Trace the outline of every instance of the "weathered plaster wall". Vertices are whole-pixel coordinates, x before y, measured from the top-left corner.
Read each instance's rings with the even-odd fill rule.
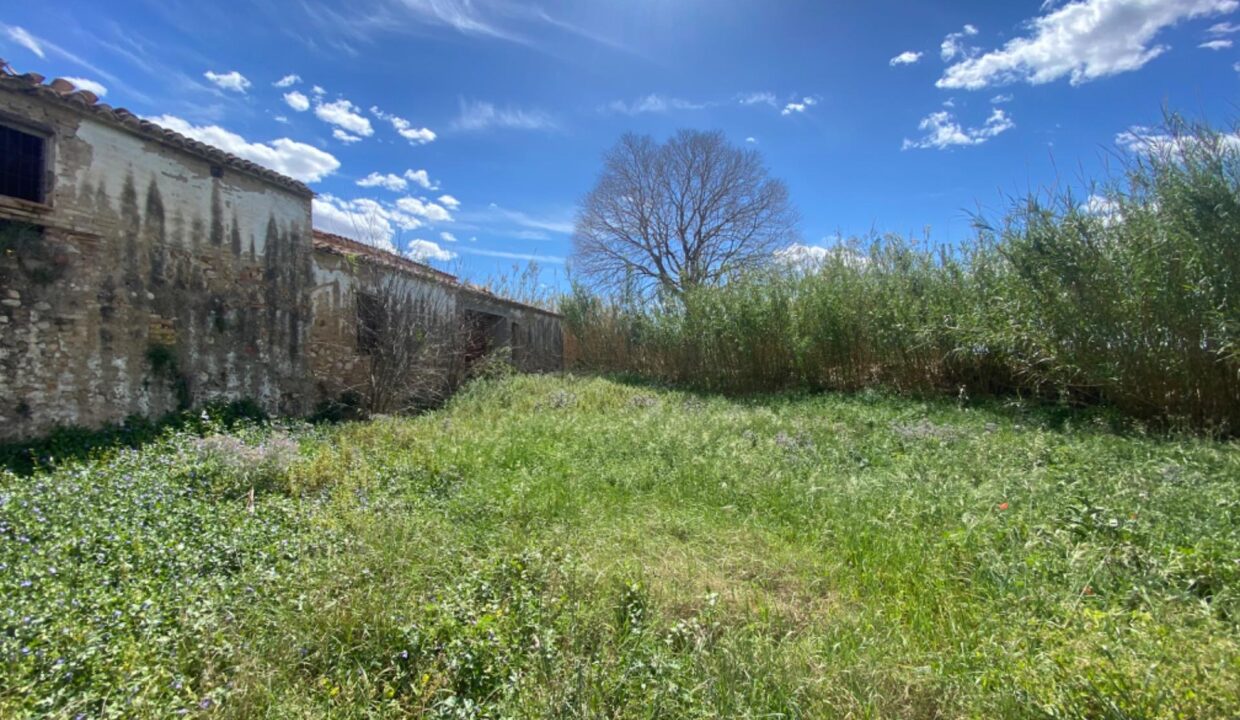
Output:
[[[322,398],[337,398],[345,391],[365,391],[371,358],[358,350],[358,294],[407,293],[417,307],[418,322],[440,347],[428,350],[426,360],[438,370],[444,384],[439,388],[426,388],[432,400],[466,379],[471,313],[481,313],[495,320],[487,326],[487,349],[511,346],[513,363],[524,372],[556,371],[562,368],[563,341],[559,316],[493,296],[361,258],[353,258],[320,249],[315,252],[315,287],[313,293],[313,324],[308,351],[311,370]]]
[[[0,257],[0,441],[40,435],[58,425],[96,426],[135,414],[153,416],[210,399],[255,398],[270,412],[303,413],[313,400],[305,357],[313,280],[309,198],[227,167],[213,171],[206,160],[19,93],[0,92],[0,116],[22,118],[50,132],[54,174],[48,201],[52,210],[37,214],[43,237],[12,240]],[[0,218],[30,219],[31,214],[11,203],[0,203]]]
[[[406,294],[420,311],[419,323],[436,335],[450,332],[448,325],[456,315],[456,294],[454,287],[365,260],[319,250],[314,257],[313,323],[308,346],[308,359],[319,397],[326,399],[336,399],[346,392],[365,392],[372,358],[358,350],[358,292],[379,294],[394,292]],[[444,375],[444,387],[426,389],[430,395],[442,395],[450,386],[452,373],[450,348],[443,348],[444,352],[428,352],[426,358]]]

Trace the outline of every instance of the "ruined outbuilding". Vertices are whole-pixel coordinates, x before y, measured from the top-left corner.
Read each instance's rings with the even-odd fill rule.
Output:
[[[339,237],[312,231],[311,191],[306,185],[107,105],[62,79],[47,83],[37,74],[16,75],[0,60],[0,442],[39,436],[60,425],[96,427],[136,415],[154,417],[214,400],[253,399],[271,414],[302,415],[365,381],[377,341],[367,319],[368,298],[399,284],[433,326],[456,329],[439,348],[437,379],[448,389],[464,376],[470,362],[491,351],[509,347],[515,365],[527,371],[557,370],[563,361],[560,322],[555,314],[490,295],[420,263]]]

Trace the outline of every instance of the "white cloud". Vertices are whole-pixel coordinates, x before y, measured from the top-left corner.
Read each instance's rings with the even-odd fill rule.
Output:
[[[764,104],[773,107],[778,107],[778,102],[776,96],[770,92],[753,92],[738,96],[737,101],[743,105],[751,105]]]
[[[903,65],[909,65],[918,63],[924,54],[920,52],[909,51],[905,51],[890,59],[889,65],[893,67]]]
[[[1236,62],[1238,63],[1233,64],[1233,70],[1237,72],[1238,73],[1240,73],[1240,62]]]
[[[1231,48],[1233,44],[1233,41],[1229,39],[1215,39],[1199,44],[1198,47],[1203,49],[1216,50],[1221,50]]]
[[[443,206],[421,198],[409,197],[403,197],[396,201],[397,208],[406,213],[433,222],[452,222],[453,218],[450,212]]]
[[[796,113],[804,113],[808,108],[817,104],[816,98],[806,96],[799,102],[788,102],[781,111],[781,115],[787,116]]]
[[[273,117],[274,120],[278,122],[287,124],[289,121],[288,117],[282,115],[278,115]]]
[[[370,198],[341,199],[324,193],[313,200],[313,223],[315,228],[345,236],[395,253],[394,243],[398,231],[412,231],[424,227],[423,220],[404,211],[392,203],[383,202]]]
[[[1221,22],[1210,27],[1206,32],[1213,35],[1219,35],[1232,34],[1240,32],[1240,24],[1236,24],[1228,22]]]
[[[755,144],[759,141],[754,137],[750,136],[745,138],[745,142],[751,144]]]
[[[941,43],[940,50],[941,59],[946,62],[962,56],[967,57],[973,56],[980,49],[967,46],[962,42],[966,37],[976,36],[978,32],[977,27],[967,23],[960,32],[948,34]]]
[[[442,261],[450,261],[457,257],[456,253],[445,249],[434,242],[421,239],[415,239],[409,243],[407,254],[410,258],[422,262],[433,260]]]
[[[99,82],[85,78],[65,76],[64,79],[70,82],[79,89],[88,91],[100,98],[107,96],[108,89]]]
[[[1001,104],[1010,103],[1014,98],[1014,96],[1010,94],[1000,94],[996,95],[990,99],[990,104]]]
[[[1135,154],[1162,155],[1179,152],[1198,143],[1199,139],[1193,135],[1173,136],[1163,130],[1141,126],[1132,126],[1126,130],[1116,135],[1114,142],[1122,148]],[[1233,151],[1240,152],[1240,133],[1225,133],[1217,136],[1218,142]]]
[[[251,86],[251,82],[239,72],[235,70],[225,73],[217,73],[209,70],[204,73],[204,77],[214,84],[222,89],[240,93],[245,93]]]
[[[657,94],[651,94],[631,102],[617,100],[608,104],[605,109],[612,112],[630,115],[635,115],[645,113],[662,113],[677,110],[698,110],[706,108],[707,104],[697,103],[679,98],[662,96]]]
[[[290,74],[273,83],[273,86],[279,88],[286,88],[299,83],[303,80],[297,74]]]
[[[452,125],[457,129],[467,131],[481,131],[495,128],[537,130],[551,130],[558,126],[552,117],[540,110],[528,110],[514,107],[498,108],[492,103],[481,101],[469,101],[461,100],[460,113]]]
[[[366,177],[356,182],[357,185],[363,187],[381,187],[394,192],[404,191],[407,187],[407,181],[402,177],[391,173],[385,174],[381,174],[377,172],[372,172]]]
[[[445,231],[440,233],[440,237],[443,241],[455,243],[459,240],[450,232]]]
[[[414,145],[421,145],[429,143],[436,139],[436,134],[428,128],[414,128],[408,120],[382,111],[377,107],[372,106],[369,111],[377,117],[390,123],[397,133]]]
[[[326,90],[320,86],[314,85],[312,88],[312,93],[317,96],[322,96],[326,94]]]
[[[983,126],[974,128],[963,128],[949,111],[934,112],[919,123],[919,128],[927,133],[924,137],[916,141],[905,139],[901,149],[946,149],[957,146],[970,146],[979,145],[1000,134],[1014,127],[1014,123],[1002,109],[995,108]]]
[[[5,32],[12,41],[25,48],[43,60],[47,57],[39,41],[25,29],[19,26],[5,26]]]
[[[352,144],[361,141],[361,137],[353,135],[339,128],[334,128],[332,132],[332,137],[346,144]]]
[[[1124,219],[1122,209],[1119,202],[1111,198],[1098,194],[1091,194],[1085,203],[1080,206],[1081,210],[1087,214],[1096,216],[1100,218],[1104,226],[1110,226]]]
[[[981,89],[990,86],[1021,82],[1037,85],[1051,82],[1068,76],[1072,85],[1079,85],[1103,77],[1139,69],[1169,49],[1166,45],[1151,43],[1159,32],[1183,20],[1230,12],[1240,8],[1240,0],[1078,0],[1030,21],[1030,36],[1013,39],[1000,49],[966,59],[948,68],[936,84],[941,88]]]
[[[267,143],[251,143],[241,136],[215,125],[196,126],[176,116],[164,115],[149,118],[152,122],[255,163],[303,182],[316,182],[333,173],[340,167],[340,163],[333,155],[310,145],[283,138]]]
[[[451,195],[446,194],[439,196],[438,200],[441,205],[451,210],[455,210],[459,208],[461,202]]]
[[[323,195],[312,199],[312,223],[315,229],[347,237],[392,252],[396,251],[391,241],[396,231],[384,213],[366,213],[363,205],[358,205],[353,201],[344,201],[329,195]]]
[[[409,181],[416,184],[425,189],[432,190],[438,189],[438,184],[431,181],[428,172],[423,169],[416,170],[407,169],[404,174],[404,178]]]
[[[348,100],[343,98],[329,103],[320,103],[315,106],[314,113],[320,119],[354,136],[368,137],[374,134],[373,127],[368,119],[359,114],[360,110]]]
[[[808,245],[795,243],[783,249],[776,250],[773,254],[777,262],[796,269],[812,272],[819,269],[829,261],[836,260],[849,267],[856,269],[863,269],[869,265],[870,259],[851,248],[841,245],[830,247],[819,245]]]
[[[310,105],[310,101],[303,93],[296,91],[291,91],[284,94],[283,98],[285,102],[289,107],[298,112],[303,112],[309,109]]]

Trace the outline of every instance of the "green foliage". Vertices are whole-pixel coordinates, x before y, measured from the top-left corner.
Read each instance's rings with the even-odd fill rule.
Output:
[[[204,435],[218,425],[228,429],[242,423],[266,421],[266,414],[256,402],[248,398],[235,401],[211,403],[196,412],[184,411],[171,414],[159,420],[152,420],[136,415],[128,417],[120,424],[95,430],[71,426],[57,428],[43,438],[33,442],[19,442],[0,445],[0,468],[22,476],[27,476],[39,469],[51,469],[60,463],[107,455],[120,449],[135,448],[155,440],[169,429]]]
[[[1227,434],[1240,431],[1240,196],[1240,149],[1211,129],[1171,119],[1168,140],[1127,166],[1124,176],[1083,202],[1071,195],[1027,198],[1016,202],[1002,222],[993,227],[979,220],[978,238],[965,248],[948,251],[889,236],[839,246],[813,267],[781,267],[685,295],[684,301],[650,308],[623,299],[607,304],[577,288],[562,304],[579,368],[630,373],[708,389],[747,392],[798,388],[844,390],[879,387],[917,394],[984,395],[1007,394],[1090,403],[1102,400],[1142,420]]]
[[[152,443],[40,470],[28,478],[0,475],[0,716],[7,717],[470,717],[903,717],[1228,718],[1240,715],[1240,502],[1240,445],[1187,436],[1149,437],[1114,413],[940,400],[916,401],[869,391],[848,395],[783,394],[732,399],[598,379],[509,376],[475,380],[444,408],[412,418],[289,428],[205,423],[193,432],[170,431]]]

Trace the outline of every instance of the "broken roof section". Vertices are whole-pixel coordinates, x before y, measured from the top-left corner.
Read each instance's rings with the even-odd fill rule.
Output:
[[[249,174],[300,195],[313,198],[314,191],[301,182],[245,159],[180,134],[144,119],[123,108],[115,108],[100,101],[94,93],[79,89],[67,80],[58,77],[45,85],[45,76],[37,73],[17,74],[4,59],[0,59],[0,89],[34,95],[84,114],[108,124],[170,146],[197,156],[211,163],[232,168]]]

